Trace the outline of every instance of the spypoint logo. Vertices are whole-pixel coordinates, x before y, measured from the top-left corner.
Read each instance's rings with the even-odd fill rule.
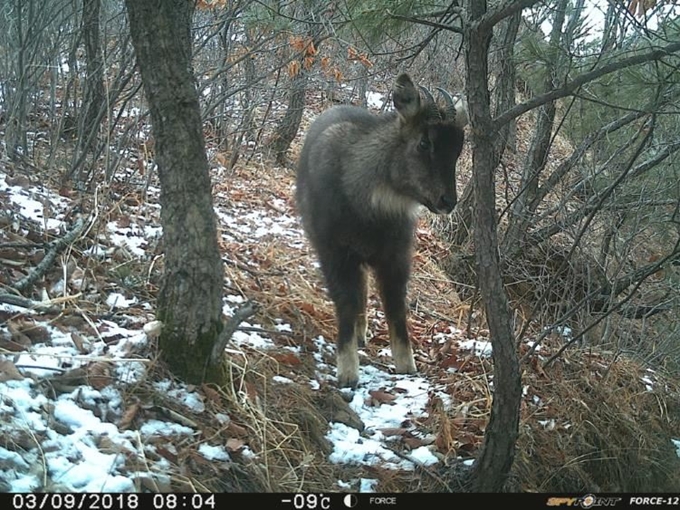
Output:
[[[622,498],[614,497],[598,497],[591,494],[581,497],[579,503],[582,508],[587,509],[595,507],[612,507],[616,505]]]
[[[601,497],[590,494],[580,497],[552,497],[547,500],[547,506],[560,506],[577,507],[579,506],[584,509],[588,509],[596,507],[613,507],[623,498],[609,497]]]

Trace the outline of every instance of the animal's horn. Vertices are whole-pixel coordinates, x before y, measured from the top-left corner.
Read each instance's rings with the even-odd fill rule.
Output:
[[[462,97],[458,97],[454,98],[449,92],[442,88],[436,87],[437,90],[444,99],[446,105],[445,110],[446,118],[455,120],[455,123],[461,127],[464,127],[468,121],[464,101]]]
[[[418,85],[419,88],[426,100],[428,109],[431,114],[438,119],[442,121],[441,116],[439,109],[433,96],[428,89],[420,85]]]

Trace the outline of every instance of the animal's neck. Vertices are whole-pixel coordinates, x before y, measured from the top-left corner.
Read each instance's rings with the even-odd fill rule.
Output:
[[[393,165],[398,164],[399,152],[397,144],[393,147],[384,143],[379,145],[374,142],[363,147],[357,154],[367,154],[366,158],[360,156],[353,160],[350,166],[351,170],[345,174],[344,185],[349,195],[349,199],[359,214],[367,219],[403,217],[413,219],[418,215],[419,204],[411,198],[398,192],[392,181],[390,171]],[[384,140],[389,140],[395,137],[385,136]],[[370,139],[375,140],[375,136]]]

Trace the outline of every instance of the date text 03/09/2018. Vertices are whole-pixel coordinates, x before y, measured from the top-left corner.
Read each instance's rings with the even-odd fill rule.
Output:
[[[147,494],[123,493],[118,494],[86,493],[53,493],[35,494],[12,494],[11,505],[12,510],[144,510],[150,506],[154,510],[216,510],[215,494],[202,494],[198,493],[176,494],[167,493]]]

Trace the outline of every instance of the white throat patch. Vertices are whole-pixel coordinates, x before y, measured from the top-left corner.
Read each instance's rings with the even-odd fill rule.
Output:
[[[386,186],[378,186],[372,193],[370,199],[372,207],[384,213],[397,216],[409,216],[413,218],[417,217],[420,205],[412,199],[399,194],[392,189]]]

